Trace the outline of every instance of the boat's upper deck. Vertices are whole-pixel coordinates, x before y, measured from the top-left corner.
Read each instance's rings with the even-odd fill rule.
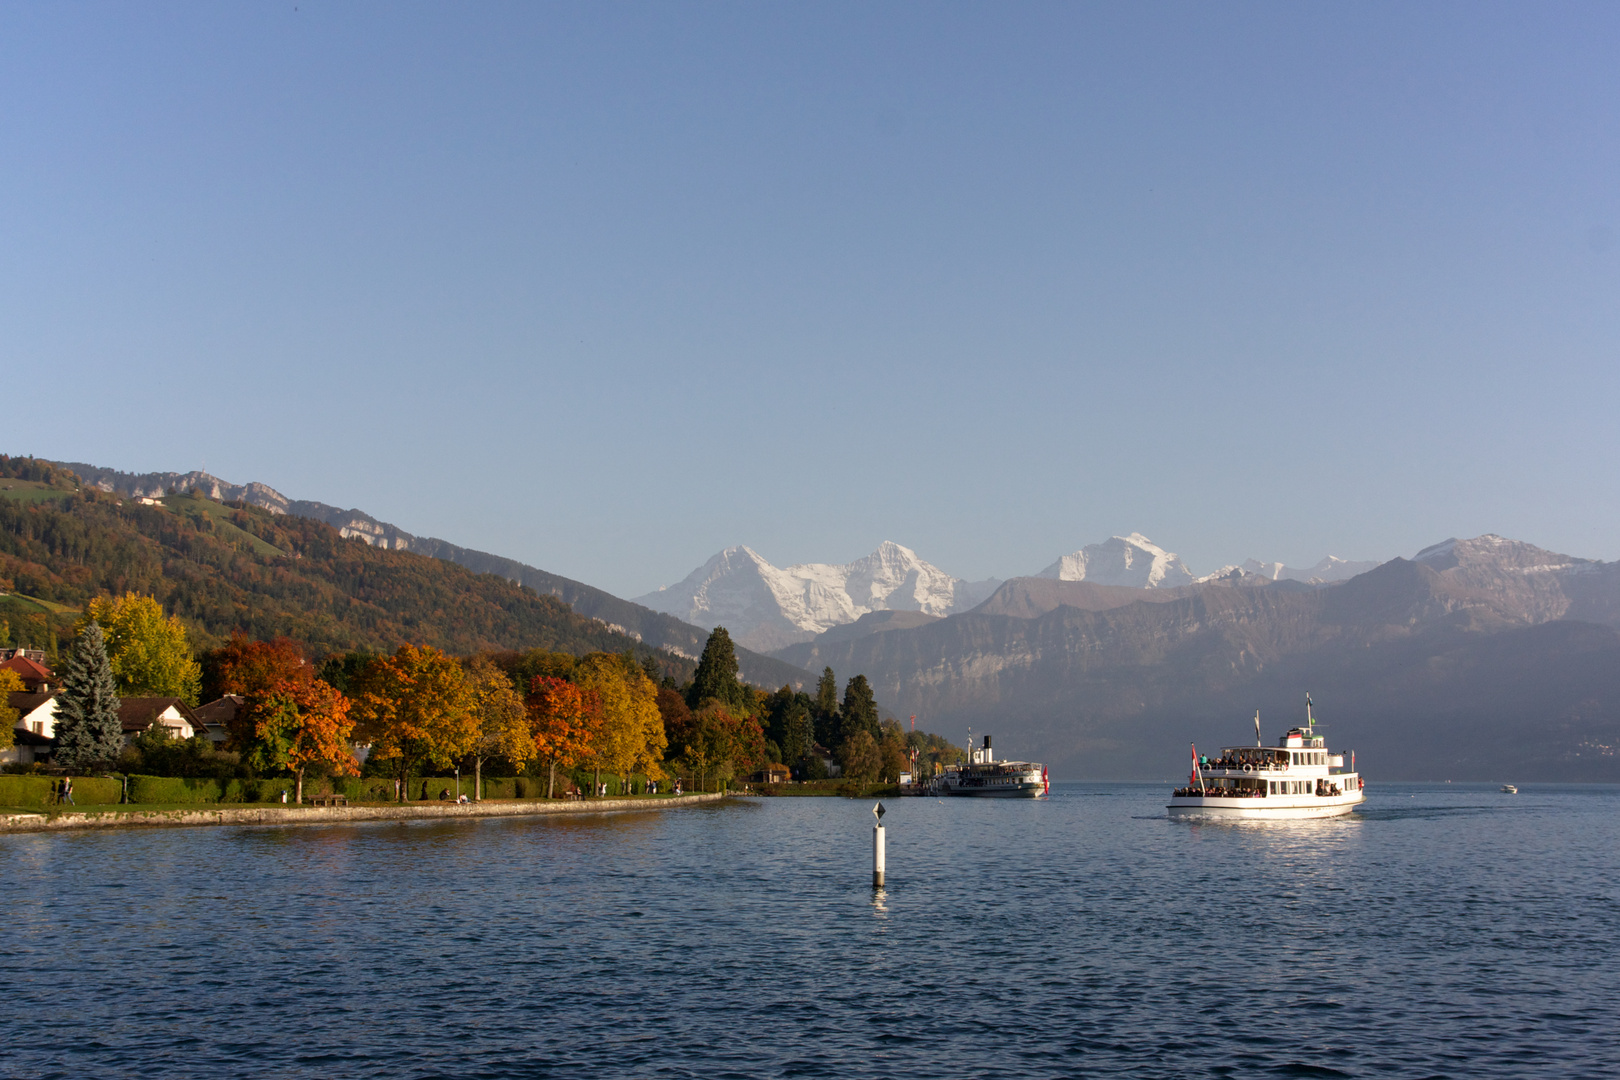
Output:
[[[1349,772],[1345,754],[1328,751],[1325,739],[1309,729],[1294,728],[1283,736],[1276,746],[1225,746],[1218,757],[1200,759],[1199,768],[1206,772],[1242,772],[1290,770],[1319,775]]]

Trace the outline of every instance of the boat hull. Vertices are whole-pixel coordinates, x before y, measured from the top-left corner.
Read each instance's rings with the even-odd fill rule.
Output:
[[[1002,785],[987,787],[943,786],[941,793],[948,796],[987,798],[1038,798],[1045,794],[1045,786],[1040,783],[1016,785]]]
[[[1338,817],[1352,813],[1364,800],[1364,793],[1359,791],[1339,796],[1318,797],[1314,796],[1250,798],[1174,797],[1167,807],[1170,817],[1194,817],[1235,820],[1288,820]]]

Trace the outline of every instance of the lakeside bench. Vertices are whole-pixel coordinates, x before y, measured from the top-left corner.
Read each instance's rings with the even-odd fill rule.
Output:
[[[345,795],[341,794],[328,794],[324,795],[316,795],[311,797],[310,801],[312,805],[321,806],[347,806],[347,800]]]

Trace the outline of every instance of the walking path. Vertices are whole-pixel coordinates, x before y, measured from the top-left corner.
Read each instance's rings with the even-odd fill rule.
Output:
[[[0,833],[9,833],[134,826],[192,826],[262,824],[287,825],[420,819],[521,816],[572,813],[591,813],[667,809],[719,801],[727,797],[724,793],[695,793],[670,797],[535,801],[519,800],[495,800],[462,804],[416,803],[330,807],[290,806],[232,808],[201,804],[194,808],[147,811],[43,814],[27,813],[0,814]]]

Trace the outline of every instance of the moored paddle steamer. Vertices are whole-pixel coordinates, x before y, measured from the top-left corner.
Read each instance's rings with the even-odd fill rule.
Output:
[[[1261,819],[1325,818],[1350,814],[1364,799],[1364,781],[1355,768],[1354,754],[1332,753],[1315,732],[1312,705],[1307,694],[1307,725],[1290,729],[1273,748],[1261,745],[1259,713],[1255,715],[1256,745],[1224,748],[1216,759],[1200,758],[1194,746],[1192,772],[1187,786],[1175,790],[1167,807],[1170,816]]]
[[[936,794],[963,796],[1007,798],[1037,798],[1048,794],[1050,785],[1046,767],[1041,763],[1017,761],[996,761],[990,735],[984,735],[982,749],[973,749],[969,739],[967,763],[947,766],[942,775],[933,781],[930,789]]]

